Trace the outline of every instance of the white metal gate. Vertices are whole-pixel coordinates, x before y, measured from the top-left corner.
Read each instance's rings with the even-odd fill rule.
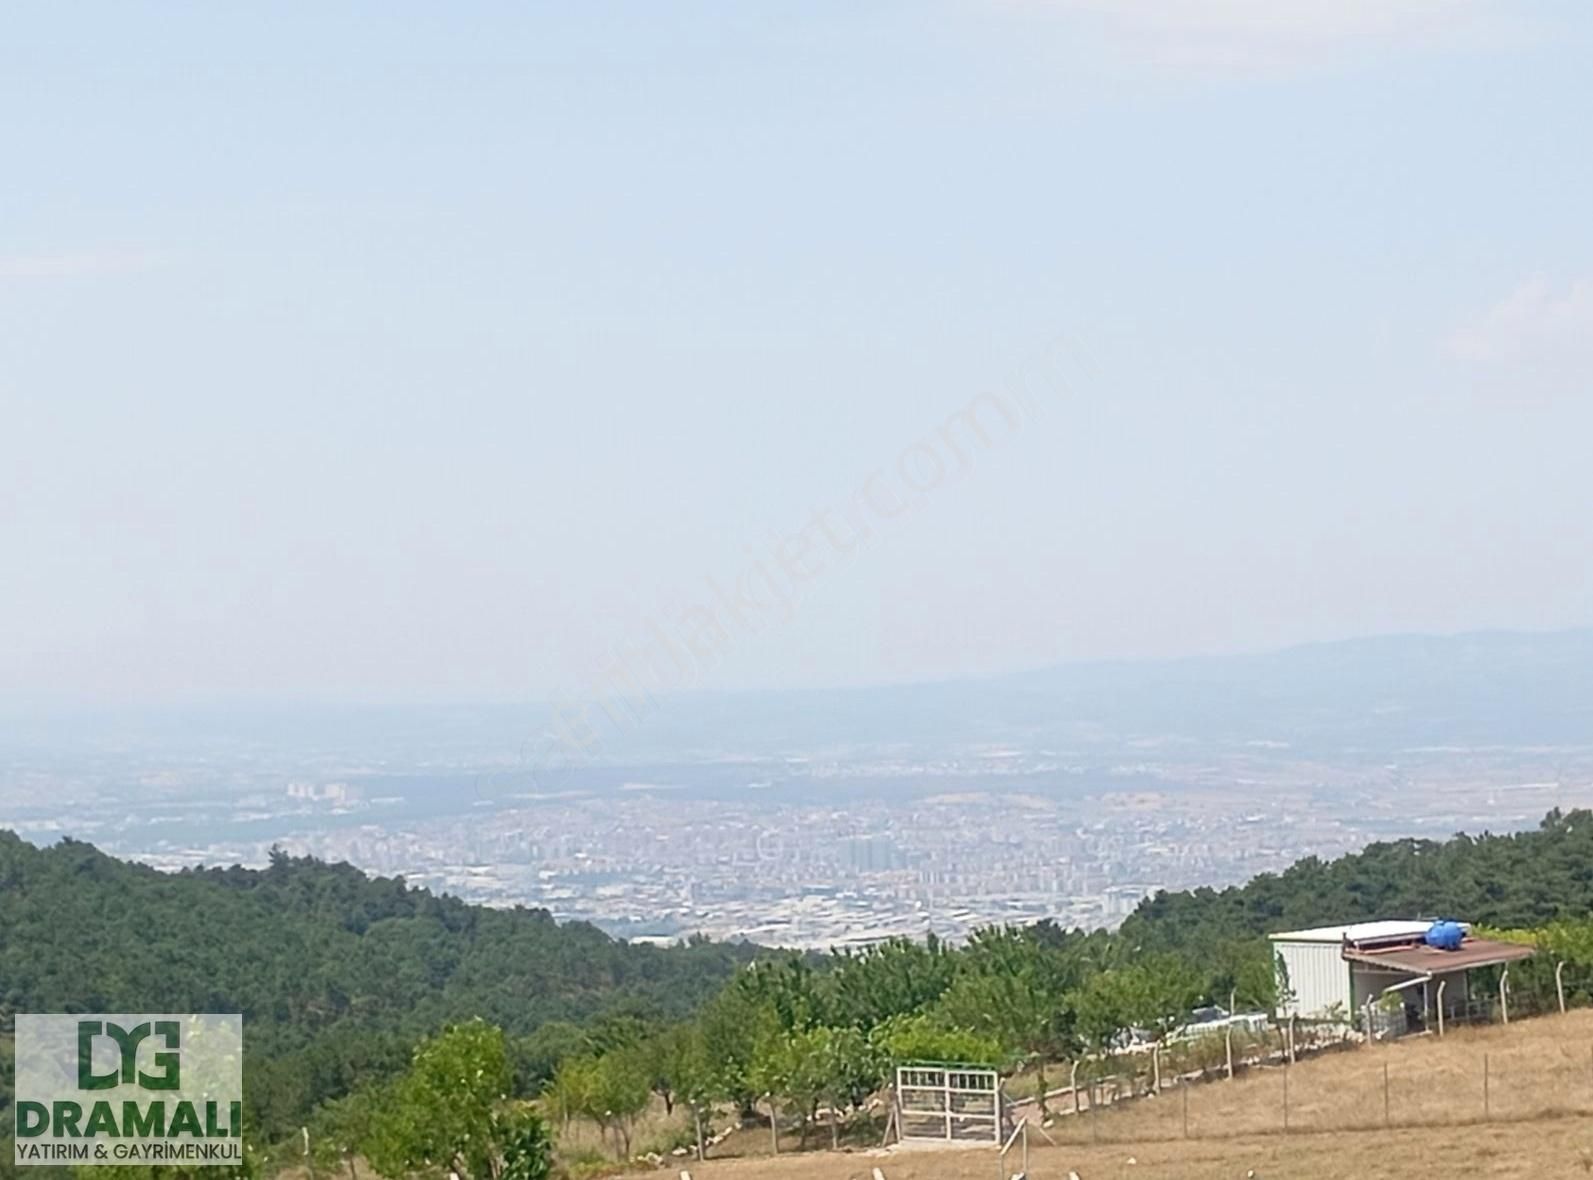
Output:
[[[897,1129],[901,1141],[948,1141],[1001,1143],[1002,1124],[999,1074],[992,1070],[953,1066],[912,1065],[898,1068],[896,1081]]]

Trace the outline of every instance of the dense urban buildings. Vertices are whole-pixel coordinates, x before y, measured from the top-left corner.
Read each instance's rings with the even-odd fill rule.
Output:
[[[626,938],[673,940],[695,935],[803,947],[851,946],[895,935],[961,937],[978,926],[1049,918],[1068,926],[1111,927],[1154,891],[1236,883],[1311,856],[1332,857],[1378,839],[1531,826],[1548,808],[1593,804],[1593,752],[1572,748],[1406,750],[1401,759],[1307,759],[1279,743],[1259,743],[1225,754],[1191,757],[1146,748],[1135,761],[1100,762],[1006,745],[916,757],[897,751],[836,757],[726,758],[592,766],[541,792],[530,776],[503,773],[454,751],[397,751],[377,760],[232,747],[187,758],[122,750],[123,765],[135,767],[136,792],[90,755],[18,768],[9,786],[50,782],[30,795],[18,828],[37,841],[72,835],[167,868],[203,863],[263,863],[274,845],[492,904],[544,907],[561,919],[585,919]]]

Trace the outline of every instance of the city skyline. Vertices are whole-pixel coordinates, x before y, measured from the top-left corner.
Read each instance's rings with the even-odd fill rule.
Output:
[[[273,849],[335,861],[492,906],[532,905],[633,940],[671,942],[694,936],[815,948],[931,934],[955,942],[982,926],[1050,920],[1066,926],[1109,929],[1152,893],[1237,884],[1312,857],[1334,858],[1374,842],[1533,828],[1548,810],[1593,807],[1593,750],[1583,725],[1593,694],[1593,631],[1370,639],[1252,657],[1063,669],[999,680],[847,692],[706,697],[673,703],[563,760],[538,762],[518,740],[528,722],[523,709],[343,710],[61,722],[12,733],[0,785],[9,827],[42,844],[68,835],[165,869],[267,861]]]

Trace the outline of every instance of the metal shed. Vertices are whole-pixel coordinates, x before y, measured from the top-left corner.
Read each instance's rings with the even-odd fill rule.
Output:
[[[1532,955],[1531,947],[1467,937],[1457,950],[1438,950],[1424,942],[1430,920],[1381,920],[1271,934],[1279,980],[1280,1014],[1308,1019],[1356,1022],[1368,1003],[1394,991],[1406,992],[1406,998],[1389,1019],[1385,1032],[1400,1033],[1423,1025],[1439,994],[1438,984],[1444,983],[1443,1002],[1447,1015],[1463,1010],[1467,1000],[1466,973],[1476,967],[1506,964]]]

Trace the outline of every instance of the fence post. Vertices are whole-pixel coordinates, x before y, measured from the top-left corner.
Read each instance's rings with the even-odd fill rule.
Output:
[[[1485,1121],[1491,1120],[1490,1081],[1489,1056],[1485,1051],[1483,1055],[1483,1090],[1485,1113]]]
[[[1081,1113],[1081,1105],[1078,1087],[1078,1075],[1079,1063],[1076,1059],[1072,1064],[1070,1075],[1070,1087],[1072,1094],[1075,1116]]]
[[[1447,980],[1440,980],[1437,995],[1438,1017],[1438,1033],[1441,1039],[1444,1034],[1444,1007],[1443,1003],[1444,991],[1447,986]]]
[[[1389,1066],[1386,1058],[1383,1064],[1383,1092],[1384,1124],[1386,1129],[1391,1125],[1390,1112],[1389,1073]]]
[[[1233,1052],[1233,1023],[1236,1000],[1236,990],[1230,990],[1229,1018],[1225,1030],[1226,1071],[1228,1079],[1232,1079],[1234,1075]]]
[[[1555,979],[1559,1012],[1563,1016],[1566,1011],[1566,1007],[1563,983],[1563,976],[1564,960],[1556,962]]]
[[[1502,1022],[1505,1026],[1509,1024],[1508,1003],[1507,999],[1509,967],[1505,966],[1501,974],[1499,988]]]
[[[1189,1085],[1186,1081],[1180,1084],[1180,1090],[1182,1097],[1182,1130],[1184,1139],[1189,1137],[1189,1126],[1188,1105]]]

